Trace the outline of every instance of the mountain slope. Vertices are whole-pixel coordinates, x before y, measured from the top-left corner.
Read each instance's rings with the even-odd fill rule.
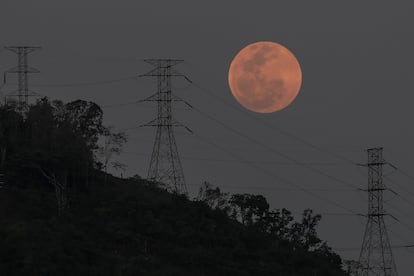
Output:
[[[174,195],[149,185],[146,181],[135,179],[123,180],[115,178],[110,178],[107,185],[103,185],[103,176],[96,176],[96,181],[89,194],[71,195],[70,211],[58,218],[53,190],[48,188],[38,189],[5,189],[0,192],[0,275],[279,275],[313,275],[345,275],[339,270],[340,260],[333,260],[307,252],[294,251],[288,243],[273,241],[265,234],[242,225],[219,210],[212,210],[204,203],[191,201],[182,196]]]

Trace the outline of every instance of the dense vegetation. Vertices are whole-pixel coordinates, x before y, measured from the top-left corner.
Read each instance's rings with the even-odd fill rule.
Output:
[[[138,176],[121,180],[105,173],[108,166],[122,167],[110,161],[110,153],[117,153],[126,139],[122,133],[115,133],[102,125],[102,111],[95,103],[80,101],[65,104],[44,99],[29,109],[23,117],[8,106],[0,106],[0,170],[6,172],[6,185],[0,189],[0,275],[220,275],[341,276],[346,274],[341,268],[341,259],[317,235],[316,228],[321,216],[313,214],[311,210],[305,210],[301,219],[296,222],[288,210],[271,210],[266,199],[260,195],[222,193],[220,189],[204,183],[197,198],[190,200],[186,196],[174,194],[158,187],[157,183],[147,182]],[[98,142],[105,137],[103,146]]]

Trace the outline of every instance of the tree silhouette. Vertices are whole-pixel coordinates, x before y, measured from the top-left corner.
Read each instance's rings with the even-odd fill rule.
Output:
[[[260,195],[224,193],[220,188],[204,182],[196,199],[192,201],[186,197],[171,193],[137,176],[125,179],[119,179],[107,173],[113,155],[120,153],[126,140],[125,134],[115,132],[102,124],[103,112],[95,103],[78,100],[67,104],[45,98],[40,100],[22,116],[7,105],[0,107],[0,167],[6,170],[7,185],[0,190],[0,275],[100,275],[219,275],[265,275],[307,276],[311,275],[342,276],[346,275],[341,266],[341,259],[318,237],[316,229],[321,217],[306,209],[297,222],[287,209],[271,210],[265,197]],[[104,154],[103,162],[97,158],[99,152]]]

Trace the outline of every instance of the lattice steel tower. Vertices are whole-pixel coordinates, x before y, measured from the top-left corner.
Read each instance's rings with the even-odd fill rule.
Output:
[[[382,168],[385,163],[382,153],[383,148],[371,148],[367,150],[368,156],[368,162],[366,165],[368,168],[368,190],[367,188],[369,202],[366,228],[359,259],[358,276],[396,276],[398,275],[391,248],[385,223],[383,217],[387,215],[383,206],[383,191],[387,189],[383,182]]]
[[[28,55],[33,52],[40,49],[42,47],[24,46],[12,46],[10,47],[5,47],[5,49],[9,50],[17,54],[18,60],[17,66],[6,71],[4,77],[4,82],[6,82],[6,74],[10,73],[14,73],[18,74],[18,89],[10,94],[6,95],[6,97],[10,96],[18,98],[17,105],[17,109],[20,113],[24,113],[27,109],[29,104],[29,96],[34,96],[35,94],[29,91],[28,78],[28,73],[39,73],[39,70],[28,66]],[[7,104],[7,98],[6,101]]]
[[[157,93],[147,98],[143,101],[157,102],[158,114],[157,118],[142,126],[148,126],[157,127],[154,145],[148,172],[147,179],[153,181],[165,184],[171,190],[180,194],[187,194],[187,190],[182,165],[179,156],[174,134],[173,128],[177,126],[186,127],[174,119],[172,115],[172,102],[183,100],[172,94],[171,81],[172,77],[186,77],[173,68],[176,65],[184,61],[183,60],[165,59],[150,59],[144,61],[156,67],[153,70],[140,76],[157,77],[158,85]]]

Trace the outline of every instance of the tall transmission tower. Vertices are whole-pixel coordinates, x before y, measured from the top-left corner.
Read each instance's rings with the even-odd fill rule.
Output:
[[[367,221],[363,242],[359,258],[358,276],[396,276],[398,275],[392,252],[384,218],[387,215],[383,206],[383,191],[387,189],[383,182],[383,175],[382,171],[383,167],[386,163],[383,157],[383,148],[371,148],[367,150],[368,156],[368,162],[366,165],[368,168],[368,200],[369,198]]]
[[[147,179],[156,182],[166,184],[168,189],[180,194],[187,194],[187,190],[183,170],[178,151],[174,134],[173,128],[179,126],[184,127],[191,132],[189,129],[174,119],[172,115],[172,101],[184,101],[172,93],[172,88],[171,81],[172,77],[183,77],[187,79],[184,75],[172,68],[184,60],[166,59],[149,59],[144,61],[155,67],[155,68],[142,76],[157,77],[157,93],[143,100],[149,102],[157,102],[158,113],[157,118],[142,126],[157,127],[153,150],[149,167]]]
[[[35,96],[36,94],[29,91],[28,78],[28,74],[33,73],[39,73],[40,71],[34,68],[28,66],[28,55],[42,48],[41,47],[25,46],[12,46],[4,48],[16,54],[18,58],[18,62],[17,66],[6,71],[4,75],[4,83],[6,83],[6,74],[11,73],[18,74],[18,89],[10,94],[6,95],[6,97],[11,97],[17,97],[17,109],[20,113],[24,113],[27,109],[29,104],[29,96]],[[5,100],[7,104],[7,98]]]

